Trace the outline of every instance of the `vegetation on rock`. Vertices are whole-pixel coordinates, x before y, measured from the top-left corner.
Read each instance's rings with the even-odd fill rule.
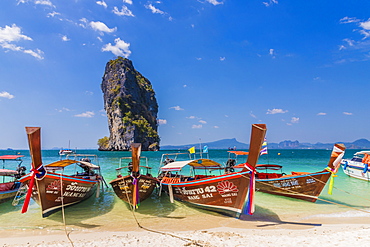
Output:
[[[149,80],[140,73],[134,69],[131,61],[126,58],[119,57],[107,63],[101,87],[104,94],[104,106],[107,113],[110,133],[108,141],[104,138],[100,139],[98,143],[100,150],[128,150],[132,142],[141,142],[143,150],[158,150],[160,139],[157,130],[158,126],[157,121],[158,106],[152,85]]]

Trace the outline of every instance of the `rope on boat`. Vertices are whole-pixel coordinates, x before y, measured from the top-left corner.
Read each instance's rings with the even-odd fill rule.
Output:
[[[129,186],[124,186],[126,194],[127,200],[128,201],[130,206],[131,212],[138,227],[142,229],[147,231],[164,235],[167,235],[172,237],[177,238],[186,242],[186,241],[197,246],[203,247],[204,246],[200,244],[195,240],[188,238],[182,237],[169,233],[159,231],[150,229],[145,227],[140,224],[136,216],[135,212],[135,208],[132,204],[127,192],[127,187]]]
[[[65,232],[66,236],[71,244],[72,246],[73,247],[74,247],[74,243],[73,242],[70,238],[69,236],[71,232],[68,233],[67,230],[65,216],[64,205],[63,186],[62,173],[60,173],[60,177],[61,193],[61,201],[62,207],[61,207],[63,222]]]

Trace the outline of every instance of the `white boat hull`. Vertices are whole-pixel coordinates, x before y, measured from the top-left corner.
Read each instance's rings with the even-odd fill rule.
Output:
[[[346,160],[342,160],[341,165],[342,168],[344,173],[349,176],[352,177],[363,180],[368,181],[370,181],[370,173],[369,168],[365,169],[365,164],[361,162],[349,160],[344,159]]]

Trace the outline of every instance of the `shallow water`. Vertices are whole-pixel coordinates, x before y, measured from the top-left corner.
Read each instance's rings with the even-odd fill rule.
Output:
[[[340,169],[335,180],[333,195],[327,195],[327,185],[321,194],[320,199],[332,201],[332,203],[319,200],[315,203],[257,192],[255,197],[256,211],[253,216],[243,215],[239,220],[187,206],[179,202],[171,203],[166,195],[159,196],[157,191],[148,199],[142,203],[137,211],[133,214],[125,203],[118,199],[110,187],[105,188],[98,198],[92,197],[85,201],[65,209],[65,217],[67,226],[80,231],[97,229],[102,230],[132,230],[138,227],[136,221],[142,226],[165,230],[175,230],[200,229],[225,226],[246,227],[253,222],[264,221],[284,223],[305,222],[317,222],[324,219],[341,220],[350,217],[370,217],[370,182],[347,177]],[[11,202],[0,204],[0,229],[4,230],[21,229],[34,229],[61,230],[63,226],[62,212],[58,212],[46,218],[42,218],[39,206],[32,200],[27,213],[23,214],[20,213],[22,205],[12,206]],[[310,172],[319,171],[326,167],[332,150],[269,150],[269,154],[261,157],[259,163],[279,164],[284,166],[283,170],[286,174],[295,171],[303,171]],[[101,152],[93,150],[80,150],[79,153],[97,154],[104,178],[107,183],[116,177],[115,170],[118,166],[120,157],[130,156],[130,152]],[[156,176],[162,154],[174,151],[162,151],[158,152],[142,152],[142,156],[148,157],[149,165],[153,167],[153,172]],[[47,150],[42,152],[44,164],[50,163],[59,159],[58,150]],[[210,158],[224,164],[227,159],[227,152],[223,150],[210,150]],[[30,158],[27,150],[19,151],[0,151],[0,155],[20,153],[24,155],[23,163],[29,170],[30,166]],[[344,158],[350,158],[357,150],[348,150]],[[239,159],[239,163],[246,161]]]

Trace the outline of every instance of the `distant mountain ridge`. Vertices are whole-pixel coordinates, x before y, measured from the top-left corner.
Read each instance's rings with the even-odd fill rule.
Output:
[[[249,144],[243,143],[236,140],[236,137],[231,139],[224,139],[212,142],[204,143],[200,143],[181,145],[167,145],[161,146],[161,150],[185,150],[195,146],[198,150],[201,144],[202,146],[207,145],[209,149],[229,149],[234,147],[238,150],[242,150],[249,149]],[[315,144],[307,143],[300,143],[298,140],[294,141],[286,140],[279,143],[268,143],[268,148],[271,149],[331,149],[335,143],[321,143],[319,142]],[[337,142],[339,143],[343,143],[347,149],[370,149],[370,141],[366,139],[360,139],[353,142]]]

